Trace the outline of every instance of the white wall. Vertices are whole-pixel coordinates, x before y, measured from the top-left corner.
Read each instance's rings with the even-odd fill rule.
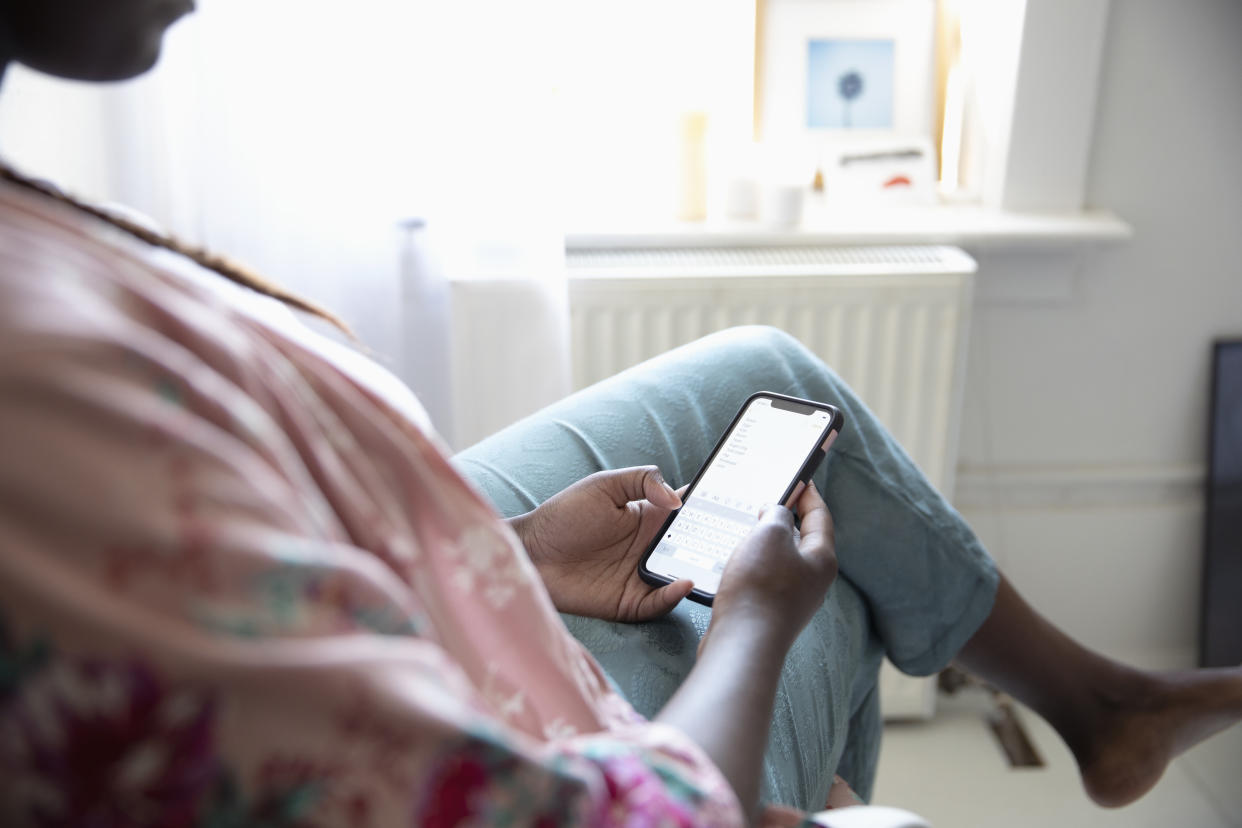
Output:
[[[1111,4],[1088,181],[1088,206],[1112,209],[1132,224],[1136,234],[1130,242],[1093,252],[1000,257],[984,250],[968,374],[957,502],[1023,593],[1044,612],[1086,642],[1119,654],[1159,652],[1169,659],[1192,657],[1196,647],[1210,342],[1219,335],[1242,336],[1242,6],[1227,0],[1117,0]],[[990,275],[1012,282],[1026,280],[1030,290],[987,290]]]

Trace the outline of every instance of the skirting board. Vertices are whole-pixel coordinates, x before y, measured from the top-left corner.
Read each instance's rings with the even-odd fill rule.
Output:
[[[1207,469],[1200,463],[1168,466],[992,467],[958,465],[953,503],[960,509],[1021,508],[1123,507],[1150,504],[1173,504],[1202,502]]]

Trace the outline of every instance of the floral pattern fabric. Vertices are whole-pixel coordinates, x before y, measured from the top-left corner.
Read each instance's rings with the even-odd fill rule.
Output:
[[[679,731],[641,719],[608,685],[594,661],[565,629],[516,537],[449,464],[414,400],[384,397],[366,372],[377,370],[347,350],[262,320],[235,301],[87,216],[5,185],[0,200],[0,825],[732,825],[743,821],[732,791],[704,754]]]

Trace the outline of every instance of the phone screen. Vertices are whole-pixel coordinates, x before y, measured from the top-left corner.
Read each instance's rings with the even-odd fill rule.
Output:
[[[825,440],[835,412],[777,398],[757,397],[748,403],[685,498],[682,506],[657,543],[644,565],[651,573],[674,580],[685,577],[694,581],[696,590],[715,595],[728,557],[756,523],[761,507],[780,502],[795,482],[806,461]]]

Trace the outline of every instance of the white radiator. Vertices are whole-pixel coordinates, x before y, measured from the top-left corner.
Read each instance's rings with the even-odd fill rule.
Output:
[[[568,255],[573,383],[579,389],[648,358],[712,332],[735,325],[766,323],[791,333],[837,371],[890,428],[935,485],[948,496],[952,491],[975,260],[957,248],[942,246],[850,247],[758,247],[627,249],[570,249]]]
[[[581,388],[648,358],[712,332],[735,325],[767,323],[795,336],[842,376],[897,437],[932,482],[948,498],[953,490],[975,261],[960,249],[943,246],[907,246],[855,248],[769,246],[625,249],[570,248],[567,255],[574,388]],[[935,709],[935,679],[911,679],[886,663],[880,677],[881,703],[886,719],[931,718]]]

